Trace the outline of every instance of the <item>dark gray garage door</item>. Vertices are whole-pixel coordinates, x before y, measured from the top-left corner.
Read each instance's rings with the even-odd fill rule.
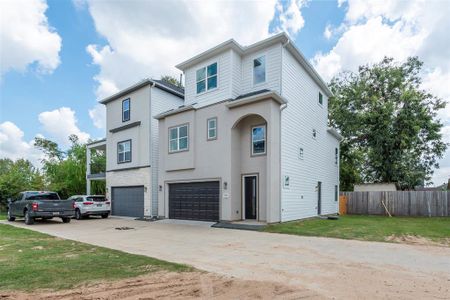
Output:
[[[196,182],[194,183],[185,183],[169,184],[169,218],[174,219],[201,220],[204,221],[219,221],[219,182]]]
[[[120,216],[139,217],[143,217],[144,213],[144,186],[138,186],[136,187],[112,187],[112,214],[115,215]]]

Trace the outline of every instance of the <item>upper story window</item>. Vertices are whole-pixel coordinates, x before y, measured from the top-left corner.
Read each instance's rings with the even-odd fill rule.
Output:
[[[188,125],[186,124],[184,125],[177,126],[169,129],[169,151],[170,153],[175,152],[184,151],[188,150]]]
[[[337,166],[339,157],[339,152],[338,148],[335,148],[335,163]]]
[[[260,56],[262,57],[255,58],[253,61],[253,83],[256,84],[264,83],[266,80],[266,67],[265,56]]]
[[[130,119],[130,100],[129,98],[122,101],[122,122],[129,121]]]
[[[252,127],[252,149],[251,154],[254,155],[262,155],[266,153],[266,126],[264,125],[259,125],[261,126],[256,126]]]
[[[215,117],[207,120],[207,139],[209,140],[213,140],[217,138],[217,118]]]
[[[323,96],[321,92],[319,92],[319,99],[318,100],[320,105],[323,105]]]
[[[131,156],[131,140],[127,140],[118,143],[117,154],[118,152],[118,163],[122,163],[131,162],[132,157]]]
[[[217,63],[213,63],[196,71],[196,88],[197,94],[199,94],[212,89],[217,88]]]

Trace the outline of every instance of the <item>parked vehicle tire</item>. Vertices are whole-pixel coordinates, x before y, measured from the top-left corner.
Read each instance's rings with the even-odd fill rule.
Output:
[[[11,213],[9,209],[7,215],[7,220],[11,222],[15,221],[15,218]]]
[[[28,225],[33,225],[34,223],[34,218],[30,216],[29,212],[28,211],[27,209],[25,212],[25,224]]]
[[[75,212],[75,218],[76,220],[80,220],[82,219],[82,215],[79,209],[76,209]]]
[[[109,214],[102,214],[101,216],[103,219],[108,218]]]
[[[63,223],[70,223],[71,219],[68,217],[63,217],[62,220]]]

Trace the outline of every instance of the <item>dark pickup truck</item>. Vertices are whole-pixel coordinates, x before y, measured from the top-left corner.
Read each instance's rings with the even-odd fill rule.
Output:
[[[60,217],[64,223],[69,223],[74,214],[74,203],[70,200],[61,200],[58,194],[54,192],[42,191],[26,191],[18,194],[15,198],[10,200],[8,204],[8,221],[14,221],[16,217],[25,217],[25,224],[29,225],[33,224],[36,218],[47,219],[51,219],[54,217]]]

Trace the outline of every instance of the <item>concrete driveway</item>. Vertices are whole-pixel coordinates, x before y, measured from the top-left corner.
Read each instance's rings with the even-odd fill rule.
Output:
[[[170,220],[154,222],[147,222],[118,218],[90,219],[64,224],[57,221],[39,222],[32,226],[26,226],[20,221],[12,223],[14,226],[27,228],[60,237],[124,251],[131,253],[145,255],[169,261],[188,264],[199,269],[244,279],[272,281],[309,289],[327,298],[413,298],[420,299],[431,298],[446,299],[450,298],[450,248],[430,246],[417,246],[385,243],[354,241],[325,238],[318,238],[214,228],[209,227],[211,223],[195,222],[175,222]],[[133,228],[128,230],[116,230],[122,227]]]

